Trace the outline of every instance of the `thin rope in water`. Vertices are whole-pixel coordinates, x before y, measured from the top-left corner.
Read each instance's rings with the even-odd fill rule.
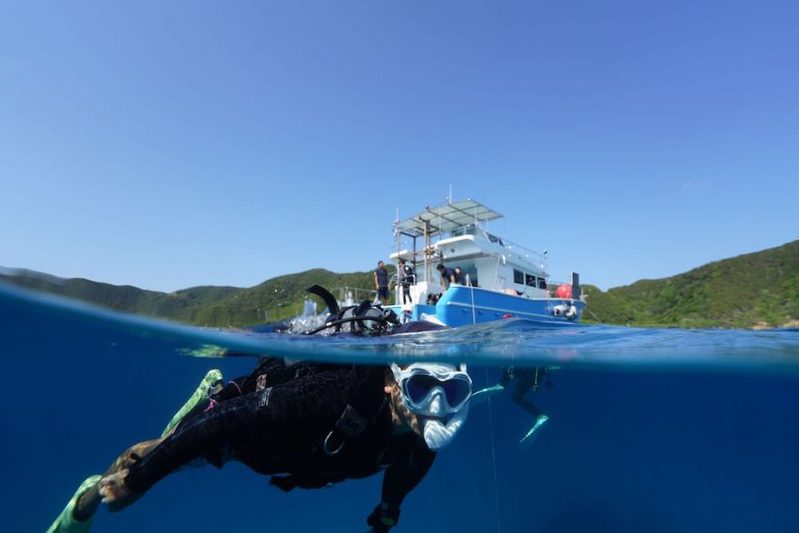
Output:
[[[495,447],[494,430],[491,395],[488,395],[488,408],[491,443],[492,463],[494,482],[494,494],[497,532],[501,533],[501,521],[499,505],[498,482]],[[488,385],[488,369],[485,369],[486,383]]]

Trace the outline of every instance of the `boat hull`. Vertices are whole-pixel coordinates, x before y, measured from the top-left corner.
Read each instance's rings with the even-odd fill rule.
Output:
[[[512,295],[489,290],[458,285],[453,285],[444,293],[435,306],[429,305],[413,305],[411,311],[411,319],[416,320],[428,319],[432,316],[449,327],[457,327],[477,323],[481,323],[510,318],[519,318],[549,326],[562,326],[573,325],[578,323],[586,304],[579,300],[551,298],[536,299]],[[577,314],[569,318],[561,311],[573,305]],[[399,314],[401,310],[400,306],[392,306]]]

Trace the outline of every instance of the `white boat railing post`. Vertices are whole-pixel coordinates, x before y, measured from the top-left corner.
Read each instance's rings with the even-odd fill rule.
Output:
[[[470,280],[470,275],[466,273],[466,282],[470,289],[471,297],[471,304],[473,324],[476,324],[476,313],[474,295],[474,288]]]

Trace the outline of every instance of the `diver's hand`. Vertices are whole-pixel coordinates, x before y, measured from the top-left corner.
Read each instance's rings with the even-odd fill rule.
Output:
[[[367,519],[367,524],[371,526],[370,533],[386,533],[399,522],[400,508],[385,502],[380,502]]]
[[[98,483],[98,489],[103,503],[107,504],[112,511],[118,511],[129,505],[138,499],[141,495],[131,491],[126,485],[124,480],[130,470],[122,469],[104,477]]]

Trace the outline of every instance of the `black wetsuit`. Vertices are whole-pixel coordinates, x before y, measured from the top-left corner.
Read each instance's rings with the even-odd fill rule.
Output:
[[[143,493],[167,475],[194,460],[203,459],[219,467],[229,459],[240,461],[259,473],[273,476],[271,483],[284,490],[321,487],[348,479],[367,477],[385,469],[382,493],[382,502],[369,517],[369,523],[378,531],[388,531],[380,519],[388,515],[388,524],[398,518],[400,505],[405,497],[422,479],[432,464],[435,454],[427,448],[422,439],[413,432],[394,433],[388,398],[384,391],[386,366],[343,366],[302,363],[288,366],[278,359],[266,359],[251,375],[232,381],[208,403],[199,406],[187,415],[173,433],[130,468],[124,484],[134,492]],[[340,446],[339,453],[330,453]]]
[[[412,303],[412,299],[410,293],[410,285],[415,284],[415,276],[413,268],[406,264],[402,264],[400,268],[401,277],[400,281],[401,281],[403,300],[403,304]]]

